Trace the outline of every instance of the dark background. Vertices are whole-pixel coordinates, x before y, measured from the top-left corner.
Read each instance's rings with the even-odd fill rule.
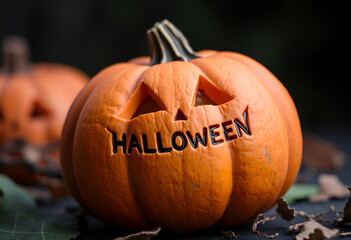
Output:
[[[58,0],[54,1],[40,0],[0,0],[0,40],[9,35],[21,35],[27,38],[31,46],[31,59],[35,62],[57,62],[64,63],[77,67],[92,76],[105,67],[114,63],[128,60],[135,57],[149,54],[144,32],[157,21],[167,18],[180,28],[187,37],[194,50],[208,49],[225,50],[243,53],[261,62],[279,78],[291,94],[296,104],[300,116],[303,129],[311,129],[321,126],[332,128],[350,128],[351,109],[350,92],[348,84],[350,80],[350,38],[346,37],[351,26],[347,23],[349,11],[345,1],[246,1],[198,0],[156,1],[134,0]]]

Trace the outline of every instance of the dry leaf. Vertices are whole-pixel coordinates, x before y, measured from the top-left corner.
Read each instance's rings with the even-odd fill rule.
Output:
[[[351,222],[351,187],[348,188],[348,189],[350,192],[350,196],[347,203],[346,204],[344,208],[344,214],[343,221],[344,223],[349,222]]]
[[[320,170],[333,170],[338,169],[343,166],[345,155],[337,146],[330,142],[312,135],[308,135],[304,137],[303,144],[303,157],[302,164],[309,168]]]
[[[23,157],[28,163],[33,164],[39,164],[39,163],[42,158],[43,152],[42,154],[41,148],[33,145],[26,144],[20,149]]]
[[[301,232],[294,238],[297,240],[316,240],[329,239],[338,235],[339,231],[338,229],[331,229],[327,228],[320,224],[312,220],[313,221],[309,221],[290,226],[289,227],[290,231],[294,230],[298,230]]]
[[[295,210],[294,208],[289,208],[289,207],[286,201],[282,198],[280,198],[277,203],[278,205],[276,211],[284,220],[289,221],[290,221],[296,217]]]
[[[346,232],[342,233],[339,233],[339,237],[342,237],[351,236],[351,232]]]
[[[320,183],[321,190],[318,194],[310,196],[308,201],[315,202],[323,202],[327,201],[331,198],[343,198],[349,195],[349,192],[347,188],[339,179],[336,175],[332,174],[321,174],[318,179],[319,185]]]
[[[276,238],[279,234],[280,233],[276,233],[272,235],[268,235],[258,230],[258,225],[261,224],[263,225],[264,224],[269,221],[273,221],[279,217],[280,216],[279,214],[275,214],[275,215],[269,217],[264,214],[259,214],[254,221],[252,227],[252,231],[259,236],[269,239],[273,239]]]
[[[238,238],[236,234],[234,233],[236,232],[231,231],[227,231],[221,230],[221,234],[224,236],[226,237],[224,238],[230,239],[234,239]]]
[[[142,231],[138,233],[137,233],[122,237],[118,237],[113,240],[149,240],[153,237],[157,236],[159,232],[162,229],[159,227],[156,228],[148,231]]]

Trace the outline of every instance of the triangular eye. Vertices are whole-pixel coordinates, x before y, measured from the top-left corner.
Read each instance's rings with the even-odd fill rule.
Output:
[[[146,96],[146,97],[141,103],[135,112],[132,117],[132,119],[141,115],[144,114],[155,112],[162,110],[162,109],[155,100],[153,100],[150,96]]]
[[[209,105],[220,105],[228,102],[234,99],[234,98],[219,88],[211,82],[204,77],[200,75],[199,80],[198,87],[196,95],[194,99],[194,106]]]
[[[164,106],[157,96],[143,83],[141,83],[137,88],[131,97],[130,97],[125,105],[118,115],[118,117],[120,117],[126,119],[132,119],[137,117],[141,115],[156,112],[161,110],[165,110]]]
[[[204,90],[198,90],[197,92],[194,106],[209,105],[218,105],[208,97],[203,91]]]

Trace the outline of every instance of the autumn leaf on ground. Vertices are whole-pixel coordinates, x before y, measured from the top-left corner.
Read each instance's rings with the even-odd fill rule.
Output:
[[[280,198],[277,203],[278,205],[276,211],[284,220],[289,221],[290,221],[296,217],[295,210],[294,208],[289,208],[289,207],[286,201],[282,198]]]
[[[349,192],[347,188],[339,179],[336,175],[332,174],[320,174],[318,180],[320,187],[321,191],[318,193],[309,197],[309,201],[314,202],[323,202],[327,201],[331,198],[343,198],[348,196]]]
[[[338,169],[342,166],[344,162],[345,154],[333,143],[315,136],[311,135],[304,136],[303,147],[303,157],[302,164],[307,167],[312,169],[323,170],[334,170]]]
[[[235,232],[233,231],[227,231],[221,230],[221,234],[227,239],[235,239],[239,237],[235,234]]]
[[[19,240],[23,239],[30,240],[66,240],[77,237],[79,233],[77,221],[73,215],[69,214],[47,214],[43,215],[36,212],[36,206],[34,198],[27,192],[19,187],[11,180],[6,176],[0,174],[0,190],[1,194],[0,211],[0,239],[13,240]]]
[[[298,230],[301,232],[294,238],[297,240],[312,240],[329,239],[338,235],[340,230],[336,229],[331,229],[327,228],[320,224],[312,220],[310,221],[309,221],[290,226],[288,231]]]
[[[350,192],[350,196],[347,203],[346,204],[344,208],[344,214],[343,221],[344,223],[351,222],[351,187],[348,188],[348,189]]]
[[[148,231],[142,231],[138,233],[132,234],[124,237],[120,237],[113,239],[116,240],[149,240],[153,237],[157,236],[159,232],[162,229],[159,227],[156,228]]]

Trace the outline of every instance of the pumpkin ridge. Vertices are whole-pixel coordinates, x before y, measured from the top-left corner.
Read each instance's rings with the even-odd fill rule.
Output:
[[[222,68],[222,66],[216,64],[216,61],[211,61],[207,58],[206,57],[199,59],[195,59],[195,60],[191,62],[197,65],[197,62],[203,61],[216,66]],[[235,176],[234,172],[233,173],[232,177],[233,185],[232,193],[233,195],[233,190],[235,187],[236,183],[234,181],[235,179],[234,174]],[[235,156],[235,154],[231,156],[231,160],[232,170],[233,172],[235,163],[232,162],[236,160],[234,159],[232,159],[233,156]],[[207,78],[207,79],[220,89],[223,91],[225,91],[217,85],[211,78]],[[223,217],[228,208],[230,203],[230,200],[227,202],[227,206],[223,214]],[[233,153],[233,149],[231,148],[229,144],[227,146],[229,147],[231,155]],[[231,81],[234,82],[239,81],[239,79],[235,79]],[[215,54],[214,53],[213,57],[219,57],[219,55]],[[232,61],[236,61],[233,59],[228,58],[228,60]],[[222,114],[223,114],[222,109],[221,107],[219,108]],[[252,216],[255,216],[256,213],[252,213]],[[231,200],[231,198],[236,197],[231,195],[230,198]],[[229,93],[225,92],[229,95],[233,95],[230,93]],[[221,221],[221,217],[218,221],[219,222]],[[247,66],[247,70],[251,70],[248,68]],[[240,177],[242,176],[238,175],[236,176]],[[260,212],[260,210],[257,210],[257,212]],[[200,66],[197,67],[201,68]],[[259,79],[258,76],[257,79]],[[256,83],[256,82],[257,81],[253,82]],[[248,107],[247,105],[246,109]],[[236,98],[235,96],[234,99]],[[270,92],[269,93],[270,95]]]
[[[230,77],[232,78],[229,82],[225,81],[224,83],[235,87],[234,89],[232,86],[231,90],[236,92],[239,96],[243,96],[242,95],[245,90],[244,86],[247,87],[251,86],[254,89],[260,89],[261,94],[264,94],[264,96],[268,96],[269,99],[267,103],[269,102],[270,106],[275,107],[273,108],[277,110],[277,114],[279,110],[279,114],[275,117],[279,118],[276,120],[279,121],[279,126],[285,126],[284,122],[282,122],[283,118],[283,115],[282,115],[274,98],[270,92],[268,90],[266,91],[265,92],[266,88],[262,82],[261,84],[257,76],[253,74],[252,70],[243,64],[237,61],[230,59],[223,59],[222,57],[223,60],[220,68],[216,70],[216,65],[218,64],[212,64],[212,69],[206,69],[214,75],[219,71],[220,72],[224,72],[221,70],[227,68],[231,65],[232,66],[234,65],[237,69],[241,69],[244,71],[242,72],[238,72],[238,78],[235,77],[236,73],[232,71]],[[206,58],[195,60],[193,61],[199,64],[200,64],[204,59],[206,63],[202,62],[204,67],[213,62],[217,62],[221,57],[217,55],[212,58],[210,58],[206,59]],[[228,207],[226,211],[227,213],[223,215],[224,219],[226,219],[224,222],[228,223],[228,218],[233,212],[233,206],[232,206],[230,211]],[[241,181],[237,182],[235,181],[239,179],[238,177],[234,177],[234,183],[233,181],[234,186],[233,190],[234,198],[235,194],[239,194],[237,189],[236,191],[235,189],[238,185],[236,184],[240,184]],[[246,73],[246,77],[250,77],[246,80],[249,80],[248,85],[244,83],[240,85],[236,84],[245,81],[245,75],[242,75]],[[238,164],[242,167],[238,168],[247,171],[244,166],[246,166],[244,162],[240,164],[238,163],[240,162],[236,162],[233,164]],[[235,90],[236,88],[241,86],[241,92],[242,94],[239,94],[238,90]],[[276,186],[271,186],[275,189],[280,188],[281,184],[280,184]],[[227,77],[222,75],[221,77],[222,79],[226,79]],[[265,188],[264,187],[263,191],[268,191],[266,190],[271,187],[270,186],[264,190]],[[280,177],[281,179],[284,173],[282,171]],[[236,171],[236,166],[233,166],[234,171]],[[252,215],[256,214],[253,212],[249,214]],[[275,166],[279,168],[281,167],[277,166],[281,164],[279,164]],[[223,221],[220,221],[220,224],[223,224]],[[286,131],[285,127],[282,130]],[[264,206],[260,206],[259,209],[260,209]],[[238,161],[239,160],[237,158],[236,161]],[[250,92],[250,89],[247,90]],[[251,94],[253,93],[251,90]],[[213,81],[213,78],[209,78],[212,79]],[[238,222],[235,223],[238,224]],[[280,119],[282,120],[277,120]],[[243,157],[242,155],[241,158]],[[256,209],[255,212],[257,211]]]
[[[232,199],[232,198],[236,197],[233,195],[233,191],[235,187],[235,183],[236,184],[234,181],[235,177],[234,167],[235,169],[235,156],[234,149],[229,145],[231,144],[226,144],[229,151],[231,155],[230,156],[231,162],[230,160],[231,165],[231,169],[232,175],[231,173],[232,183],[232,187],[229,199],[228,198],[227,203],[223,213],[216,223],[217,225],[219,224],[220,226],[220,222],[223,217],[226,213],[228,209]],[[219,109],[223,117],[224,113],[221,107],[220,106]],[[248,105],[247,105],[245,109],[248,109]],[[225,121],[224,117],[223,120],[224,121]],[[240,174],[239,177],[241,177]],[[238,176],[237,174],[236,176]]]
[[[278,103],[279,109],[282,115],[287,129],[290,130],[288,137],[289,143],[289,163],[288,172],[292,170],[297,174],[299,167],[300,163],[296,166],[291,166],[291,164],[295,164],[298,159],[301,159],[302,153],[302,143],[301,128],[300,124],[298,120],[298,115],[296,107],[288,91],[284,86],[267,68],[257,61],[239,53],[221,52],[220,55],[226,58],[232,59],[240,62],[247,66],[248,68],[253,69],[253,72],[260,80],[272,94]],[[259,76],[260,73],[255,69],[247,62],[240,58],[244,58],[248,61],[251,61],[261,68],[265,69],[267,74],[271,75],[275,81],[274,81],[273,85],[275,84],[281,89],[274,89],[272,92],[272,87],[268,87],[266,83],[262,79],[265,75]],[[296,114],[294,123],[290,122],[292,120],[287,118],[287,112],[285,104],[281,103],[281,92],[282,90],[287,103],[292,110],[291,114]],[[295,177],[287,177],[284,184],[280,194],[281,195],[285,194],[292,182]],[[295,134],[297,139],[292,139],[291,134],[291,130]],[[294,157],[294,154],[290,152],[294,150],[297,151],[297,157]],[[292,158],[296,160],[292,163]],[[295,142],[299,140],[300,144]]]
[[[153,226],[157,226],[157,224],[149,218],[147,212],[144,207],[141,203],[139,199],[140,199],[135,186],[134,184],[134,180],[132,176],[131,168],[129,166],[129,161],[128,157],[125,157],[126,165],[126,170],[128,174],[129,183],[130,185],[131,191],[135,200],[136,204],[138,207],[145,220],[148,221],[149,225]]]
[[[232,196],[232,187],[230,190],[229,198],[227,199],[220,199],[224,202],[226,202],[225,207],[224,206],[221,214],[218,214],[217,219],[213,221],[211,225],[213,225],[217,223],[222,217],[226,210],[229,204],[230,200]],[[220,107],[218,107],[219,112],[218,116],[220,116],[219,121],[219,122],[223,122],[225,121],[223,115],[223,113]],[[210,188],[209,192],[214,192],[215,187],[214,186],[213,187],[214,183],[213,181],[210,181]],[[231,158],[232,156],[231,148],[229,146],[229,144],[225,144],[228,152],[231,154],[229,156],[231,160]],[[204,122],[209,122],[209,120],[206,114],[204,114]],[[232,161],[230,160],[230,165],[232,170],[233,169],[233,165]],[[214,163],[215,165],[214,161],[211,161],[210,169]],[[210,208],[207,209],[208,213],[209,214],[210,214],[211,210]],[[183,182],[183,188],[187,187],[185,185],[184,186],[185,182]],[[220,146],[218,145],[213,147],[215,147],[215,148]],[[232,181],[233,181],[232,175],[231,177]],[[204,112],[204,107],[203,110]],[[184,128],[183,131],[184,133]],[[183,167],[184,169],[184,164]]]
[[[91,119],[88,121],[92,121],[91,117],[95,116],[97,112],[100,112],[100,116],[96,120],[99,126],[94,126],[105,130],[114,129],[105,124],[109,124],[110,120],[105,120],[102,116],[112,116],[117,114],[120,110],[119,106],[123,105],[128,97],[121,99],[115,99],[116,92],[106,93],[106,89],[110,90],[115,89],[122,94],[130,96],[133,93],[140,82],[144,73],[148,67],[139,65],[132,64],[130,68],[125,69],[121,72],[118,72],[114,77],[115,71],[112,70],[112,75],[105,75],[96,85],[87,98],[82,109],[77,122],[77,126],[80,126],[82,119]],[[128,182],[128,196],[133,198],[133,202],[128,205],[132,209],[131,213],[126,213],[129,212],[122,209],[121,208],[120,213],[129,215],[124,215],[131,220],[131,214],[137,214],[138,218],[133,222],[140,227],[146,227],[146,225],[150,225],[150,221],[146,218],[147,216],[141,211],[142,209],[138,203],[130,187],[130,182]],[[86,204],[91,211],[92,212],[97,215],[103,208],[105,213],[110,206],[111,205],[97,207],[95,203],[90,199]],[[89,190],[82,185],[85,184],[82,180],[84,176],[80,175],[81,176],[76,176],[78,188],[85,188],[84,192],[82,193],[82,197],[86,199]],[[133,84],[128,85],[123,88],[118,88],[124,79],[129,79]],[[81,165],[82,160],[80,160],[74,164],[74,170],[79,172],[79,168]],[[95,102],[106,102],[105,107],[101,108],[102,104],[94,104],[98,107],[96,110],[94,105],[89,103]],[[121,198],[121,192],[113,194],[113,198]],[[76,130],[74,137],[74,142],[79,139],[79,135]],[[129,173],[127,167],[123,170],[125,175],[129,178]],[[115,160],[112,158],[110,159],[106,159],[106,165],[110,165],[110,162]],[[74,150],[74,155],[81,154],[80,150]],[[125,225],[131,227],[131,223],[126,223]],[[128,125],[129,121],[122,119]],[[127,165],[128,161],[125,161],[125,165]],[[138,66],[138,70],[134,68]],[[86,115],[87,112],[91,114]],[[121,225],[121,220],[119,220],[119,221]],[[132,78],[135,80],[130,80]]]
[[[128,170],[128,176],[130,183],[133,195],[136,203],[143,215],[153,226],[157,226],[159,224],[156,224],[154,220],[151,219],[147,211],[145,204],[142,204],[142,200],[144,196],[145,193],[140,193],[134,182],[133,173],[132,165],[135,164],[133,161],[145,161],[145,160],[141,155],[141,159],[135,160],[134,160],[132,155],[129,155],[125,157],[126,163]],[[132,119],[134,120],[129,121],[126,127],[126,132],[129,132],[129,130],[133,131],[133,123],[137,121],[143,121],[143,119],[139,118]],[[154,125],[152,122],[148,125],[152,126]],[[134,177],[138,179],[138,175],[136,175]],[[169,112],[166,112],[167,116]],[[161,114],[165,114],[166,113],[161,113]],[[152,113],[150,114],[154,114],[156,113]]]
[[[67,186],[75,199],[86,209],[91,212],[88,206],[85,202],[80,191],[76,178],[73,163],[73,147],[75,135],[75,131],[77,127],[78,120],[87,100],[91,95],[96,86],[104,80],[99,78],[103,76],[104,78],[110,75],[114,74],[114,70],[115,66],[112,68],[108,68],[98,73],[80,92],[71,106],[67,116],[68,122],[67,119],[64,125],[62,137],[63,142],[67,142],[67,144],[61,144],[61,163],[63,171],[63,175]],[[134,66],[130,65],[127,69],[124,69],[121,73],[128,70]],[[66,155],[70,156],[70,160],[64,160],[68,157],[62,155]],[[68,146],[69,149],[66,149],[65,146]],[[121,65],[117,66],[121,68]],[[68,136],[71,134],[73,136]]]
[[[222,218],[226,212],[228,208],[232,198],[236,196],[233,196],[233,191],[235,182],[234,181],[234,176],[235,158],[233,159],[234,155],[235,156],[233,152],[234,151],[230,144],[226,144],[226,146],[230,154],[230,160],[231,172],[231,176],[232,188],[231,188],[229,197],[226,201],[226,205],[223,211],[223,212],[216,222],[213,224],[218,224],[218,223]],[[219,110],[222,117],[222,121],[223,123],[226,119],[222,116],[224,116],[224,113],[221,107],[219,107]]]

